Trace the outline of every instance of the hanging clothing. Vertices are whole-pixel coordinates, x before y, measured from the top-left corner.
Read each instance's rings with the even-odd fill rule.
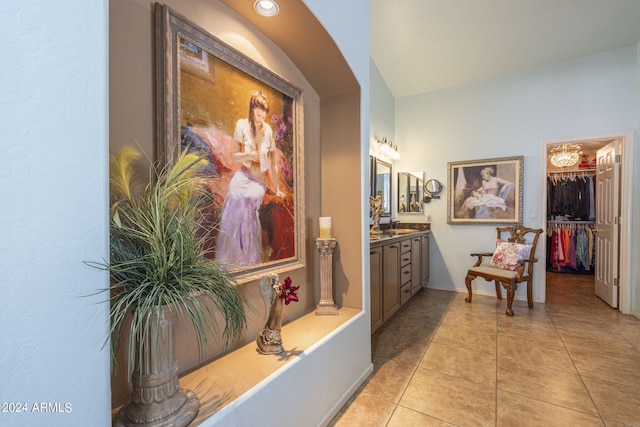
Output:
[[[593,233],[591,229],[592,223],[576,223],[549,222],[547,229],[547,269],[551,271],[571,273],[580,273],[593,274],[595,260],[595,256],[593,244]]]
[[[560,217],[564,220],[595,220],[595,175],[580,175],[573,173],[559,175],[549,175],[547,178],[547,219],[554,219]]]

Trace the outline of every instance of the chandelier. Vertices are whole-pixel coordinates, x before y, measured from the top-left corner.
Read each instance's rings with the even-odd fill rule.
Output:
[[[578,161],[580,157],[579,155],[581,146],[578,144],[562,144],[562,145],[554,147],[549,150],[551,154],[551,162],[554,166],[561,167],[567,167],[575,165]]]

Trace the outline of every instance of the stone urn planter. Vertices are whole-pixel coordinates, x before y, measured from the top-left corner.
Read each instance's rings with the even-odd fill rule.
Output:
[[[199,401],[194,392],[182,390],[179,385],[178,366],[175,355],[174,336],[174,328],[176,316],[175,308],[165,306],[159,306],[150,312],[148,316],[150,334],[146,338],[144,345],[138,345],[136,352],[135,369],[132,375],[133,392],[131,402],[119,411],[114,421],[114,426],[120,427],[147,426],[161,427],[168,426],[183,427],[191,423],[198,413]]]
[[[111,207],[109,260],[104,262],[87,262],[91,266],[110,272],[109,287],[100,291],[107,293],[110,306],[110,326],[109,335],[113,357],[125,333],[131,344],[126,352],[127,372],[132,373],[133,391],[130,403],[118,413],[113,423],[117,426],[187,426],[197,415],[199,403],[194,393],[180,389],[174,342],[174,326],[176,318],[194,329],[200,361],[204,361],[208,341],[212,336],[226,346],[238,340],[246,326],[245,306],[248,302],[233,275],[207,256],[210,227],[203,227],[203,210],[210,205],[211,195],[203,170],[209,163],[200,153],[180,152],[172,162],[154,165],[149,181],[144,187],[131,185],[135,161],[142,155],[130,146],[110,156],[110,179]],[[124,325],[132,312],[131,324]],[[220,317],[225,325],[218,325]]]

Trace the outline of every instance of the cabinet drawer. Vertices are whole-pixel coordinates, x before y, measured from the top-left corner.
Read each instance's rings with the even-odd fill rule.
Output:
[[[410,264],[403,266],[400,271],[400,282],[401,286],[403,286],[408,283],[410,284],[411,280],[411,264]]]
[[[401,253],[400,256],[400,266],[403,267],[410,264],[412,259],[412,254],[410,250],[409,252]]]
[[[403,305],[411,298],[411,283],[407,283],[406,285],[402,286],[401,290],[400,301],[401,299],[400,304]]]
[[[408,239],[400,242],[400,252],[403,253],[407,252],[411,250],[411,241],[412,240]]]

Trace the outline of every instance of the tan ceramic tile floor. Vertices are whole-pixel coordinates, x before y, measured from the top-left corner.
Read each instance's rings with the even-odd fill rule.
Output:
[[[554,273],[547,273],[547,302],[528,309],[524,301],[514,301],[515,317],[505,316],[506,299],[475,295],[472,304],[465,303],[464,294],[424,288],[372,336],[372,358],[375,371],[330,423],[330,427],[495,426],[640,426],[640,320],[612,309],[594,295],[593,276],[570,276]]]

